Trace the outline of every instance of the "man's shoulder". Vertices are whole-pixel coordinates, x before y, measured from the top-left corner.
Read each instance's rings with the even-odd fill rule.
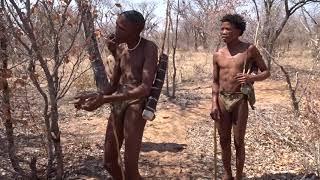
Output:
[[[213,56],[216,57],[220,57],[218,56],[224,55],[222,54],[226,51],[226,47],[222,47],[220,48],[216,51],[213,52]]]
[[[158,60],[158,48],[156,44],[152,41],[151,40],[143,39],[144,43],[144,54],[147,58],[145,59],[150,59],[147,61],[157,62]]]
[[[144,39],[145,43],[145,47],[149,50],[155,50],[156,49],[157,51],[158,47],[159,46],[155,45],[157,44],[152,41],[147,39]]]
[[[250,43],[246,43],[248,47],[248,51],[254,52],[258,50],[256,46],[254,44]]]
[[[218,50],[213,52],[213,62],[218,63],[219,62],[219,58],[220,60],[223,55],[223,50],[224,52],[223,48],[222,48],[218,49]]]
[[[213,54],[213,58],[217,58],[218,57],[220,52],[218,51],[214,51]]]

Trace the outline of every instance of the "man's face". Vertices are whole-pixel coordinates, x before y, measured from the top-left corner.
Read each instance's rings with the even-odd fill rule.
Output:
[[[116,29],[115,33],[116,37],[116,41],[119,43],[122,43],[127,42],[128,38],[133,36],[137,33],[137,29],[135,24],[130,22],[127,20],[126,19],[124,15],[120,15],[117,20],[116,23]]]
[[[233,26],[230,22],[222,22],[221,27],[221,36],[222,40],[226,43],[228,43],[236,39],[240,36],[241,31]]]

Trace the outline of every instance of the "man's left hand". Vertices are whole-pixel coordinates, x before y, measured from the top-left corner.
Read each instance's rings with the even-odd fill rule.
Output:
[[[96,94],[96,95],[89,98],[85,100],[85,103],[81,105],[81,109],[83,109],[87,111],[93,111],[97,109],[103,105],[104,103],[103,99],[103,95],[99,93]]]
[[[79,100],[77,101],[79,102],[75,102],[75,108],[79,109],[83,109],[87,111],[91,111],[95,110],[100,107],[104,104],[103,97],[104,96],[100,93],[91,93],[89,94],[81,95],[74,98]]]
[[[252,77],[252,75],[244,73],[238,73],[235,77],[236,80],[241,84],[251,83],[253,82]]]

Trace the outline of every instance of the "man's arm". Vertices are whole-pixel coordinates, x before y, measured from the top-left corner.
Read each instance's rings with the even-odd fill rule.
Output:
[[[253,62],[258,68],[261,72],[260,72],[255,75],[251,75],[250,80],[252,82],[258,81],[262,81],[266,79],[270,76],[270,72],[267,67],[267,66],[264,61],[259,51],[256,47],[257,46],[251,45],[249,50],[251,51],[253,60],[255,62]]]
[[[131,90],[130,90],[126,93],[121,93],[109,96],[104,96],[104,103],[106,103],[116,101],[120,101],[132,99],[136,99],[144,97],[147,97],[150,93],[151,88],[152,86],[156,71],[157,65],[158,53],[157,46],[153,43],[148,41],[146,44],[145,51],[144,49],[145,61],[143,66],[142,77],[142,83],[137,87]]]
[[[213,74],[212,91],[212,107],[210,115],[211,115],[212,119],[217,120],[221,119],[220,118],[220,115],[218,106],[218,102],[219,86],[219,67],[217,62],[217,58],[218,54],[216,51],[213,55]]]
[[[250,52],[252,56],[251,57],[253,60],[252,64],[256,65],[260,71],[256,74],[254,74],[238,73],[235,78],[239,83],[243,84],[248,83],[252,83],[256,81],[262,81],[266,79],[270,76],[270,72],[267,67],[258,49],[253,45],[252,44],[249,48],[249,52]]]
[[[217,57],[217,54],[216,51],[213,55],[213,74],[212,91],[212,106],[216,106],[218,102],[216,101],[218,101],[219,85],[219,69],[218,65],[216,61]]]

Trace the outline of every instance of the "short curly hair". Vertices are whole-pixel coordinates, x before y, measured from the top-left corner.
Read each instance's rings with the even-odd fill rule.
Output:
[[[125,11],[120,14],[121,15],[122,15],[129,21],[138,25],[140,29],[141,32],[145,25],[145,20],[143,16],[140,12],[133,10],[128,10],[130,11]]]
[[[241,30],[240,36],[242,35],[246,28],[246,22],[242,16],[238,14],[226,14],[226,15],[222,17],[221,22],[228,22],[232,24],[236,28],[240,30]]]

